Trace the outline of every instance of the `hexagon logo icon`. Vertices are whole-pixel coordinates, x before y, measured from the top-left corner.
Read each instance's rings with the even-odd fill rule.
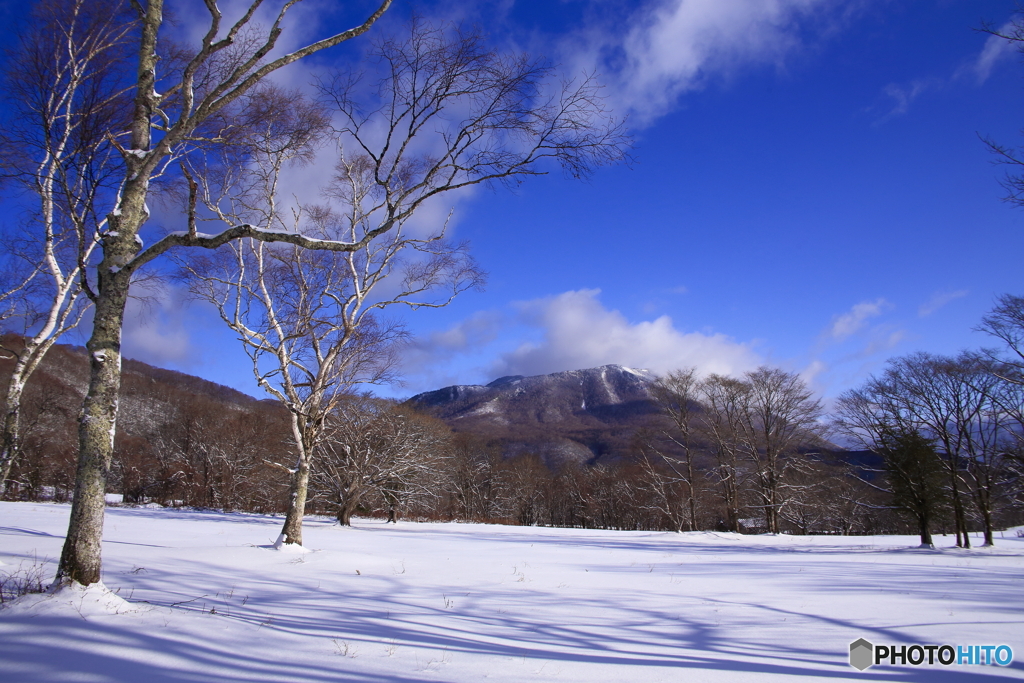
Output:
[[[874,646],[864,638],[860,638],[850,644],[849,664],[862,672],[873,664]]]

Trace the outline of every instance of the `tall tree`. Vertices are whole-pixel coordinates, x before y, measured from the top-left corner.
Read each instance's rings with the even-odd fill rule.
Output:
[[[656,438],[648,441],[647,446],[657,457],[656,463],[650,457],[644,460],[645,471],[656,496],[659,510],[672,520],[677,532],[686,524],[691,532],[697,529],[698,490],[695,476],[698,472],[695,461],[697,452],[696,433],[695,425],[700,409],[698,398],[699,379],[695,368],[687,368],[667,373],[655,383],[652,390],[654,398],[664,419],[664,426],[656,431]],[[685,496],[681,501],[676,499],[679,485],[684,486]]]
[[[1000,495],[1003,456],[1015,433],[1010,427],[1012,405],[1004,390],[1007,385],[996,373],[990,360],[965,352],[953,358],[922,353],[891,359],[885,372],[879,377],[871,377],[864,387],[843,397],[839,406],[857,406],[863,417],[855,425],[864,433],[874,433],[876,442],[881,434],[892,432],[903,434],[918,433],[935,442],[938,448],[936,457],[947,473],[947,485],[955,519],[958,546],[970,547],[967,523],[965,493],[973,498],[984,527],[986,546],[993,543],[993,508]]]
[[[489,51],[481,34],[414,21],[407,35],[381,37],[368,55],[366,74],[339,73],[321,80],[320,96],[341,121],[335,134],[339,155],[332,181],[324,190],[324,206],[292,206],[287,214],[276,183],[290,145],[303,139],[274,128],[271,138],[284,142],[262,142],[245,171],[213,173],[220,187],[212,193],[209,172],[194,168],[207,209],[218,222],[252,222],[254,213],[262,224],[284,225],[285,218],[294,222],[291,229],[363,247],[343,255],[302,255],[299,251],[238,244],[231,273],[216,276],[219,285],[206,293],[253,353],[258,382],[292,411],[298,452],[281,543],[301,543],[301,523],[311,463],[325,421],[336,405],[327,397],[344,395],[367,377],[351,371],[356,360],[382,356],[368,352],[395,331],[374,323],[376,314],[389,307],[432,308],[445,306],[459,293],[482,282],[482,275],[462,246],[446,240],[447,221],[427,227],[413,224],[413,216],[428,202],[465,187],[485,183],[517,183],[525,177],[546,173],[546,161],[557,161],[569,175],[584,176],[597,165],[621,158],[627,141],[619,124],[604,112],[593,81],[564,84],[551,95],[544,93],[552,71],[542,63]],[[259,370],[259,356],[272,359],[269,371]],[[285,259],[288,267],[270,267],[268,263]],[[300,361],[299,344],[310,350]]]
[[[931,526],[944,501],[946,492],[943,482],[945,476],[940,461],[936,455],[934,442],[917,432],[902,433],[898,432],[885,432],[880,435],[879,452],[882,456],[885,472],[893,502],[896,507],[914,517],[918,524],[922,547],[933,547]]]
[[[835,428],[882,458],[882,470],[873,470],[885,476],[885,486],[869,485],[885,494],[894,508],[914,517],[918,524],[922,547],[932,547],[931,525],[949,500],[950,490],[946,482],[946,468],[933,440],[921,432],[928,427],[915,417],[900,393],[892,386],[876,378],[871,378],[865,387],[847,391],[837,399],[835,407]]]
[[[799,449],[819,445],[823,427],[820,421],[823,413],[822,405],[798,375],[775,368],[763,366],[745,374],[743,380],[748,387],[744,400],[741,424],[743,449],[753,467],[760,507],[763,511],[769,533],[779,533],[782,507],[786,504],[787,496],[786,470],[799,465]]]
[[[94,306],[93,328],[86,346],[90,356],[90,381],[80,420],[78,465],[69,528],[57,571],[57,583],[74,582],[86,585],[100,581],[104,497],[116,426],[121,359],[121,335],[131,282],[141,267],[174,247],[215,248],[243,237],[294,244],[306,248],[353,252],[366,244],[326,241],[298,234],[277,232],[248,224],[232,225],[215,235],[200,234],[194,229],[170,234],[145,248],[139,233],[151,215],[147,204],[152,184],[172,160],[185,156],[203,141],[211,142],[230,131],[228,121],[219,126],[218,117],[270,74],[305,57],[364,34],[388,8],[391,0],[385,0],[358,26],[311,43],[281,56],[272,56],[282,34],[287,13],[302,0],[289,0],[272,9],[257,1],[244,8],[236,21],[227,23],[216,0],[205,1],[206,29],[195,47],[176,49],[157,38],[164,23],[164,0],[132,1],[138,26],[132,37],[137,58],[127,134],[116,142],[125,167],[116,203],[107,216],[107,227],[100,239],[101,258],[93,282],[85,288]],[[270,12],[272,18],[262,27],[256,20],[257,10]],[[159,73],[168,64],[169,73]]]
[[[739,460],[742,443],[744,416],[750,387],[741,380],[717,374],[711,374],[700,382],[698,389],[702,408],[698,423],[699,429],[715,460],[714,474],[721,491],[725,515],[725,526],[729,531],[740,532],[741,495],[745,485],[745,471]]]
[[[10,263],[4,267],[5,287],[0,296],[8,329],[20,322],[19,336],[6,336],[3,350],[15,360],[6,388],[0,449],[0,495],[20,448],[21,409],[26,384],[53,343],[81,321],[86,301],[82,287],[85,271],[107,222],[100,205],[113,199],[118,172],[123,173],[123,164],[110,141],[127,126],[130,112],[129,84],[120,65],[127,58],[136,21],[119,0],[52,0],[35,5],[29,30],[9,49],[3,81],[7,104],[0,132],[0,174],[9,178],[18,193],[29,205],[23,234],[5,240]]]

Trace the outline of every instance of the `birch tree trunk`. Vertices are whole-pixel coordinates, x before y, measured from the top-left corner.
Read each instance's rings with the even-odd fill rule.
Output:
[[[96,216],[96,205],[110,198],[122,167],[108,140],[125,128],[129,117],[123,112],[127,86],[118,76],[131,44],[128,38],[137,24],[118,0],[68,0],[40,4],[33,13],[34,23],[23,33],[7,64],[3,82],[8,108],[0,128],[0,163],[31,200],[39,203],[32,227],[40,239],[9,247],[21,261],[33,264],[27,276],[4,273],[5,285],[14,280],[0,298],[8,307],[3,313],[22,320],[22,336],[4,349],[17,359],[8,381],[0,446],[0,492],[20,451],[21,404],[26,384],[50,348],[64,333],[78,325],[84,312],[83,269],[89,262],[105,222]]]
[[[309,447],[308,440],[300,424],[300,417],[291,413],[293,436],[296,442],[296,462],[291,474],[289,485],[288,503],[284,525],[275,546],[280,547],[285,544],[302,545],[302,525],[308,491],[310,471],[310,464],[308,455]]]
[[[0,450],[0,498],[6,493],[6,485],[15,458],[20,451],[19,434],[21,401],[24,388],[24,384],[20,382],[15,382],[13,376],[8,388],[2,438],[2,450]]]
[[[146,205],[153,160],[144,154],[125,154],[126,176],[119,203],[107,217],[109,229],[102,239],[103,257],[97,269],[97,289],[95,293],[93,329],[86,346],[90,356],[90,382],[80,418],[79,433],[79,454],[70,522],[56,577],[56,583],[76,582],[86,586],[100,581],[102,536],[107,476],[110,468],[116,426],[121,369],[121,340],[125,311],[133,269],[124,269],[138,253],[142,244],[137,235],[150,214]],[[157,32],[162,23],[162,0],[149,0],[142,22],[134,113],[131,130],[131,151],[149,152],[151,144],[151,121],[156,99]]]
[[[128,278],[114,273],[101,277],[101,293],[97,300],[93,333],[86,346],[90,356],[90,383],[80,419],[79,432],[79,456],[69,529],[60,560],[56,581],[62,583],[72,581],[86,586],[100,581],[102,537],[107,476],[110,468],[115,431],[120,383],[121,355],[120,351],[121,333],[128,290]]]

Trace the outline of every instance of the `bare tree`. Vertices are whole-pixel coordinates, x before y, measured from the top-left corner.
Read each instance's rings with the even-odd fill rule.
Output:
[[[717,374],[712,374],[702,380],[698,387],[702,410],[700,415],[699,428],[710,449],[715,461],[714,476],[720,488],[724,507],[726,529],[738,533],[740,523],[741,495],[745,485],[744,470],[739,461],[742,444],[742,429],[749,386],[743,381]]]
[[[847,391],[836,400],[834,426],[840,432],[881,457],[883,467],[869,471],[884,475],[884,485],[867,482],[870,487],[883,493],[888,499],[890,509],[899,510],[916,518],[922,547],[932,547],[931,526],[949,498],[949,487],[945,484],[946,469],[932,439],[921,433],[927,426],[916,418],[901,394],[892,386],[876,378],[871,378],[865,387]]]
[[[444,510],[450,517],[465,520],[489,520],[496,517],[493,507],[494,499],[493,492],[494,472],[501,457],[499,449],[487,443],[485,438],[461,432],[452,435],[449,446],[449,457],[446,463],[448,474],[446,478],[449,490],[448,508]]]
[[[393,362],[392,343],[403,336],[402,327],[380,320],[378,313],[397,304],[415,308],[444,306],[466,288],[478,286],[483,277],[463,248],[444,240],[444,227],[422,238],[408,233],[404,217],[358,251],[339,254],[310,251],[292,245],[274,246],[245,238],[209,258],[183,262],[193,294],[216,305],[223,320],[237,333],[250,357],[257,384],[285,406],[291,415],[296,461],[287,467],[291,480],[286,517],[279,544],[300,544],[309,476],[327,418],[356,383],[378,383],[390,379]],[[339,206],[286,207],[276,188],[289,162],[309,157],[314,140],[324,133],[324,119],[318,108],[293,95],[268,88],[255,92],[256,105],[268,112],[263,125],[239,143],[221,150],[226,154],[217,162],[191,166],[189,203],[198,191],[209,215],[207,220],[232,223],[249,222],[353,243],[379,228],[362,211],[377,185],[362,164],[340,162],[329,195]]]
[[[1000,411],[999,418],[1014,426],[1005,429],[1005,435],[1015,442],[1014,447],[1006,452],[1019,466],[1024,463],[1024,297],[1006,294],[998,297],[996,306],[984,317],[976,330],[986,333],[1001,342],[1001,348],[986,349],[981,352],[989,361],[988,367],[1002,382],[993,389],[992,396]]]
[[[158,36],[164,21],[163,0],[131,1],[137,24],[130,41],[137,57],[130,78],[132,99],[125,133],[110,139],[123,161],[123,175],[98,246],[100,252],[94,273],[81,282],[94,307],[92,331],[86,345],[90,356],[90,381],[80,420],[78,469],[69,527],[55,581],[89,585],[100,580],[104,496],[116,429],[123,320],[131,285],[140,268],[173,248],[215,249],[245,236],[263,242],[283,242],[304,248],[353,253],[398,224],[398,212],[383,218],[373,232],[354,242],[319,238],[245,223],[227,225],[214,234],[199,234],[193,222],[188,230],[171,233],[145,247],[140,232],[149,219],[148,201],[152,184],[177,161],[229,137],[235,129],[231,110],[239,105],[239,100],[270,74],[301,59],[366,33],[388,8],[391,0],[383,0],[366,20],[351,29],[314,41],[284,55],[276,51],[289,12],[300,0],[271,3],[257,1],[242,7],[235,21],[226,21],[216,0],[204,2],[206,29],[195,45],[177,48]],[[472,146],[481,139],[469,131],[457,149],[477,151],[475,169],[492,169],[474,177],[481,181],[501,177],[498,167],[510,176],[541,173],[534,163],[552,157],[572,174],[584,173],[598,163],[621,158],[623,139],[615,125],[602,127],[593,117],[596,92],[591,82],[524,112],[511,107],[496,113],[505,118],[501,128],[517,143],[512,154]],[[436,179],[438,169],[447,169],[451,178],[463,178],[462,169],[447,162],[430,165],[426,175]],[[523,148],[526,132],[533,135],[525,153],[514,153]],[[260,26],[256,16],[270,17]],[[398,150],[389,146],[391,160]]]
[[[21,408],[26,384],[46,353],[63,334],[78,325],[85,309],[82,280],[107,219],[97,213],[99,203],[111,200],[116,176],[124,167],[110,142],[128,123],[128,89],[120,65],[127,56],[135,24],[124,3],[116,1],[49,0],[34,7],[32,27],[11,50],[3,84],[9,106],[0,133],[0,167],[21,193],[34,199],[24,232],[5,244],[14,271],[4,268],[5,285],[0,301],[9,330],[15,321],[20,322],[20,334],[2,347],[16,362],[7,383],[0,453],[0,492],[19,451]]]
[[[390,402],[365,396],[351,396],[340,402],[328,419],[327,432],[319,447],[322,452],[312,476],[314,489],[320,500],[335,508],[339,523],[348,526],[358,506],[374,495],[387,506],[389,521],[396,521],[400,507],[414,497],[436,497],[441,487],[438,482],[446,452],[446,433],[427,419]]]
[[[819,444],[823,426],[820,422],[822,406],[798,375],[775,368],[763,366],[744,375],[744,381],[749,388],[745,396],[741,425],[743,450],[753,467],[760,507],[763,511],[769,533],[778,533],[781,510],[788,498],[786,476],[787,469],[800,466],[799,449]]]
[[[520,57],[511,58],[485,50],[482,36],[413,22],[408,38],[381,38],[370,56],[378,87],[366,91],[350,73],[321,81],[323,100],[336,108],[342,123],[336,134],[340,151],[333,181],[324,191],[325,207],[291,206],[292,231],[318,235],[323,240],[362,245],[342,256],[301,255],[296,249],[272,250],[263,244],[235,246],[234,274],[214,277],[193,268],[193,274],[216,286],[204,292],[251,350],[259,383],[293,411],[298,454],[281,543],[301,543],[301,523],[312,456],[325,419],[336,406],[325,397],[348,393],[352,384],[382,379],[352,371],[356,359],[382,358],[371,351],[395,336],[396,329],[373,325],[374,315],[387,307],[432,308],[446,306],[459,292],[482,283],[482,275],[461,245],[446,240],[447,223],[425,229],[411,225],[412,216],[430,199],[472,185],[494,181],[515,183],[525,176],[545,173],[544,161],[557,160],[568,173],[579,177],[597,165],[621,158],[626,140],[617,123],[604,114],[593,83],[563,84],[557,95],[544,96],[541,89],[550,70]],[[227,223],[253,222],[253,213],[261,224],[284,224],[285,214],[276,187],[284,164],[308,145],[319,126],[310,125],[300,135],[284,134],[278,126],[259,138],[247,168],[210,174],[209,168],[193,167],[205,206],[215,220]],[[291,266],[275,271],[273,287],[266,264],[286,253]],[[320,348],[300,363],[295,362],[298,344]],[[301,304],[284,304],[285,298],[308,290]],[[275,358],[268,371],[260,368],[261,356]],[[314,308],[317,325],[303,319]]]
[[[93,330],[86,345],[90,355],[90,382],[82,413],[78,467],[69,528],[55,581],[88,585],[100,581],[104,497],[116,426],[121,359],[120,344],[126,303],[133,277],[142,266],[174,247],[215,248],[245,236],[267,241],[281,241],[309,248],[351,252],[365,245],[312,239],[299,234],[275,232],[247,224],[232,225],[215,235],[199,235],[194,229],[170,234],[145,248],[139,233],[149,218],[148,200],[151,184],[175,158],[188,154],[200,141],[214,142],[225,130],[216,126],[217,118],[268,75],[297,60],[365,33],[387,9],[391,0],[385,0],[361,25],[272,58],[282,32],[284,19],[298,0],[281,3],[276,11],[253,1],[233,24],[226,25],[216,0],[206,1],[207,29],[196,47],[168,54],[168,46],[157,38],[164,21],[163,0],[132,1],[139,28],[131,35],[137,58],[128,131],[117,143],[124,165],[124,176],[99,244],[102,254],[93,282],[83,282],[94,307]],[[268,8],[274,17],[262,29],[255,24],[256,12]],[[172,65],[168,74],[157,73],[164,64]]]
[[[1007,389],[1013,390],[1018,388],[1006,381],[993,361],[977,353],[965,352],[955,357],[937,357],[932,359],[934,390],[948,417],[943,429],[937,431],[937,437],[946,448],[955,448],[956,457],[965,469],[964,475],[983,526],[985,546],[994,545],[993,513],[999,501],[1003,498],[1007,471],[1005,456],[1019,436],[1013,428],[1013,412],[1007,410]]]
[[[971,492],[985,531],[985,544],[993,543],[992,522],[993,505],[1000,495],[1002,460],[1014,431],[1008,429],[1009,403],[1002,389],[1006,386],[993,371],[992,363],[972,353],[963,353],[954,358],[922,353],[915,354],[890,360],[889,366],[881,377],[870,379],[864,388],[843,398],[849,404],[855,401],[862,406],[861,415],[874,415],[874,426],[865,416],[855,427],[877,440],[885,433],[878,425],[887,426],[888,431],[904,434],[919,433],[935,441],[941,450],[938,456],[947,473],[947,484],[953,506],[958,546],[970,547],[963,493]]]
[[[645,447],[658,457],[655,462],[650,456],[642,461],[645,472],[658,502],[658,509],[672,521],[677,531],[681,531],[685,523],[691,532],[697,529],[697,489],[695,461],[697,448],[695,423],[700,410],[698,399],[699,380],[695,368],[687,368],[671,372],[659,379],[653,388],[653,396],[666,422],[665,427],[657,430],[658,439],[648,439]],[[685,495],[680,501],[677,490],[684,486]]]
[[[998,297],[996,306],[982,318],[981,324],[975,329],[991,336],[1002,343],[1002,348],[987,351],[986,354],[997,363],[993,368],[1002,379],[1015,384],[1024,385],[1024,297],[1006,294]]]

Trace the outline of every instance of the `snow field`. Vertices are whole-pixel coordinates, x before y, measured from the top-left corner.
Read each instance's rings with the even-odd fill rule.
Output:
[[[952,537],[936,536],[937,550],[916,549],[917,537],[810,537],[656,533],[406,522],[393,525],[357,518],[354,528],[341,528],[324,519],[306,518],[305,553],[273,550],[281,517],[165,509],[109,508],[105,527],[103,588],[26,597],[0,612],[0,680],[21,683],[47,682],[438,681],[791,681],[857,679],[916,681],[968,681],[984,676],[1024,680],[1024,540],[1007,531],[992,549],[955,550]],[[51,577],[67,527],[68,505],[0,503],[0,561],[5,572],[45,559]],[[862,637],[879,644],[1008,644],[1016,656],[1010,667],[875,666],[862,673],[846,664],[849,643]]]

